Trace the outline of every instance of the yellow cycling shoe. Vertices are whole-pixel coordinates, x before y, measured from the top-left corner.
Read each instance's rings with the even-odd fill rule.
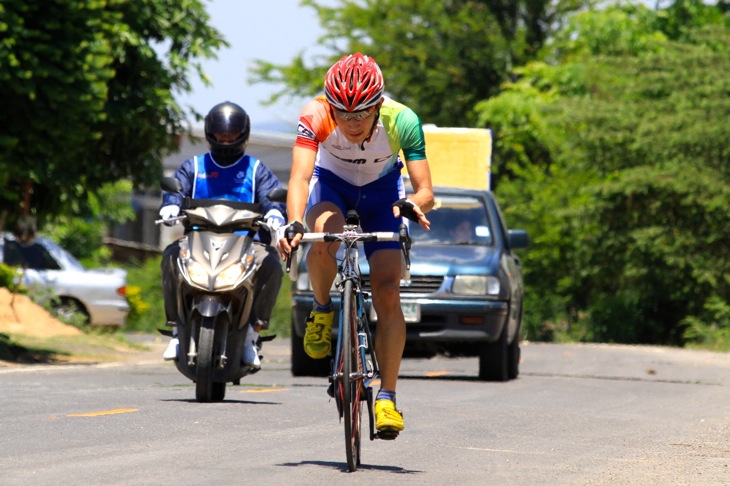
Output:
[[[395,439],[400,431],[404,430],[404,424],[402,412],[396,410],[394,401],[385,399],[381,399],[375,401],[375,410],[376,430],[378,431],[380,438],[387,439]]]
[[[305,353],[310,357],[314,359],[321,359],[326,357],[330,354],[331,348],[331,332],[334,316],[334,311],[325,312],[321,312],[313,310],[308,317],[306,322],[307,326],[303,342]]]

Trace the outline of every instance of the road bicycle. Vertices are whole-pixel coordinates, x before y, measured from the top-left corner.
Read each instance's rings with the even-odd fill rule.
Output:
[[[360,463],[361,448],[362,402],[367,404],[370,440],[378,439],[393,440],[398,433],[378,433],[375,429],[373,383],[379,378],[378,363],[365,304],[370,295],[365,291],[359,265],[359,255],[358,242],[399,241],[404,259],[404,271],[408,272],[410,268],[409,252],[411,244],[406,224],[402,224],[398,232],[362,232],[359,226],[359,217],[356,211],[349,210],[342,233],[304,233],[301,242],[341,242],[344,250],[342,258],[338,262],[337,288],[341,296],[336,346],[329,380],[331,384],[329,392],[335,400],[339,417],[344,426],[347,463],[349,471],[355,471]],[[286,262],[286,269],[291,275],[291,253]]]

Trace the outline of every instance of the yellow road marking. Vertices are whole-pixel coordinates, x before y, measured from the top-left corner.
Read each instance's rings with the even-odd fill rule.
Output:
[[[446,371],[438,371],[436,372],[432,372],[426,373],[426,376],[433,377],[448,375],[450,373]]]
[[[244,390],[240,391],[243,393],[261,393],[274,392],[285,391],[288,389],[286,388],[264,388],[260,389],[256,389]]]
[[[84,413],[82,414],[68,414],[68,416],[75,417],[93,417],[97,416],[110,415],[135,412],[140,411],[138,409],[125,408],[127,409],[117,409],[104,411]]]

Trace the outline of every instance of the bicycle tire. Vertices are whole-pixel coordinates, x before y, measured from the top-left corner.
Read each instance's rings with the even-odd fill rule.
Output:
[[[361,411],[362,376],[363,366],[360,356],[357,329],[357,297],[351,280],[346,280],[342,294],[342,335],[340,339],[341,346],[340,353],[342,364],[342,375],[343,408],[347,463],[349,471],[355,471],[360,463],[361,425],[362,420]]]

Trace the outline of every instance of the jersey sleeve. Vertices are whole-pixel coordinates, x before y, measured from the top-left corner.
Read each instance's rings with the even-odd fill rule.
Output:
[[[174,177],[181,183],[182,187],[181,194],[171,193],[163,191],[162,196],[162,203],[160,208],[170,205],[174,205],[181,206],[184,197],[190,197],[192,194],[192,188],[195,175],[194,158],[190,158],[183,162],[183,164],[178,168],[174,174]]]
[[[406,161],[426,159],[425,139],[420,118],[409,108],[406,107],[396,115],[396,123],[400,137],[401,148],[405,157]]]
[[[323,95],[309,102],[302,110],[299,120],[297,131],[297,135],[294,146],[305,148],[315,151],[319,149],[319,143],[327,139],[334,129],[336,125],[329,112],[329,104]]]

